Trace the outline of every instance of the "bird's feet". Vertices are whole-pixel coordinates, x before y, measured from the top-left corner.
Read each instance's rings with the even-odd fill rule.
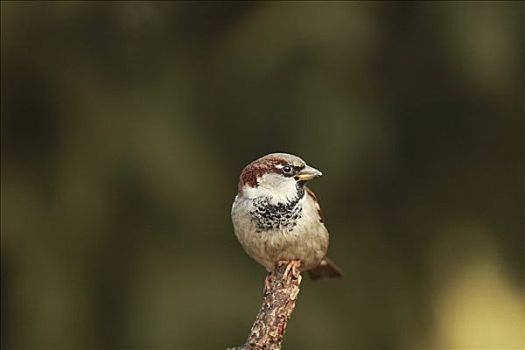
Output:
[[[285,270],[283,274],[284,277],[289,277],[291,272],[291,276],[296,279],[299,279],[299,284],[301,281],[302,277],[300,273],[301,260],[292,260],[290,261],[279,261],[278,264],[279,267],[284,266],[286,266]]]
[[[273,275],[269,274],[268,274],[265,279],[264,290],[264,292],[269,291],[271,288],[272,277],[271,276]]]

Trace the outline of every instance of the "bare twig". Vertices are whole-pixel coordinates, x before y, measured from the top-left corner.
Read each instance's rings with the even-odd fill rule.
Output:
[[[296,261],[280,263],[278,267],[266,277],[263,301],[259,312],[249,334],[248,338],[243,346],[235,348],[230,348],[227,350],[280,350],[282,343],[287,323],[294,309],[302,277],[299,270],[300,263]]]

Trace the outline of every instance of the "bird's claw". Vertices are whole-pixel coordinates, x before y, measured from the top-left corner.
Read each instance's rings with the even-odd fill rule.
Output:
[[[284,271],[283,275],[284,277],[288,277],[290,275],[290,271],[292,276],[300,281],[301,277],[299,269],[301,265],[301,261],[299,260],[292,260],[290,261],[279,261],[278,266],[281,266],[286,265],[285,271]]]
[[[265,287],[264,291],[267,291],[271,289],[271,274],[268,274],[265,279]]]

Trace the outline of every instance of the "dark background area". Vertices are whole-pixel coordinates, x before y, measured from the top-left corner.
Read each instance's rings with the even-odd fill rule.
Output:
[[[343,280],[312,282],[306,278],[285,339],[285,349],[524,349],[524,195],[525,6],[518,2],[417,3],[219,2],[1,2],[1,213],[2,349],[222,349],[244,342],[261,300],[265,270],[247,257],[234,237],[229,215],[239,173],[248,162],[270,152],[283,151],[299,155],[326,175],[310,185],[319,196],[331,237],[330,255],[346,272]]]

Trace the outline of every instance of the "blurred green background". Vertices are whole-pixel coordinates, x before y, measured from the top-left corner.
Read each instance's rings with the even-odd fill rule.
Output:
[[[297,154],[326,174],[311,185],[320,199],[331,236],[330,256],[347,272],[343,280],[312,282],[306,278],[285,339],[285,349],[523,349],[525,336],[524,185],[525,7],[523,3],[465,3],[169,2],[1,2],[1,213],[2,349],[222,349],[244,342],[260,304],[265,270],[247,257],[234,237],[229,214],[240,171],[248,162],[269,152],[282,151]]]

